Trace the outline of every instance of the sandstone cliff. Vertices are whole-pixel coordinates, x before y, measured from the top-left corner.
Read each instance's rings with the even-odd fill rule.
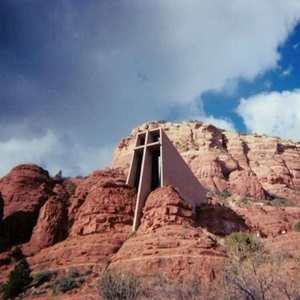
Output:
[[[232,194],[249,195],[257,199],[271,199],[275,196],[286,198],[300,204],[300,144],[274,137],[255,135],[243,135],[236,132],[229,132],[219,129],[212,125],[199,122],[186,122],[178,123],[162,122],[151,122],[135,128],[130,135],[122,140],[115,151],[112,164],[113,168],[119,169],[127,173],[129,167],[132,150],[134,146],[135,137],[138,132],[153,128],[162,127],[172,142],[204,187],[211,191],[221,192],[226,190]]]

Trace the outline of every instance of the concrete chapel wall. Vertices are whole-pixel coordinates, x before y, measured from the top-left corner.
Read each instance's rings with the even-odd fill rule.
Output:
[[[146,199],[150,193],[157,185],[162,186],[171,185],[176,188],[183,199],[195,209],[197,205],[207,203],[206,194],[205,190],[173,145],[163,130],[159,128],[140,133],[136,136],[135,146],[130,168],[127,179],[127,184],[135,186],[138,190],[133,227],[134,232],[140,224],[140,220],[142,215],[142,210],[145,204]]]
[[[207,203],[206,195],[206,191],[200,183],[189,167],[178,152],[169,139],[163,130],[161,130],[162,150],[162,185],[166,186],[169,184],[177,188],[178,192],[185,201],[192,205],[195,211],[196,206],[202,204]]]

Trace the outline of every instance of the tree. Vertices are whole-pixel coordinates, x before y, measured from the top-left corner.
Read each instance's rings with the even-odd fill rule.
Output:
[[[2,288],[3,294],[3,299],[8,299],[16,297],[25,290],[26,287],[31,283],[32,279],[31,275],[30,277],[31,270],[29,266],[28,262],[26,258],[24,258],[15,266],[14,270],[10,272],[9,279],[3,286]]]

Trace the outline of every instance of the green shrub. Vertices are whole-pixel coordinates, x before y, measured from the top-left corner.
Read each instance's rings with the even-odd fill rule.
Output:
[[[124,300],[135,299],[137,298],[139,283],[137,277],[133,273],[129,272],[122,272],[115,270],[109,270],[104,272],[102,277],[100,281],[99,287],[102,295],[104,299],[111,300]]]
[[[26,256],[23,253],[21,248],[19,247],[21,246],[17,246],[13,248],[11,252],[11,256],[17,260],[18,261],[24,258]]]
[[[297,221],[294,225],[294,229],[296,232],[300,232],[300,221]]]
[[[201,288],[200,283],[196,276],[195,276],[189,280],[186,280],[181,282],[175,283],[174,289],[172,293],[169,294],[173,295],[172,299],[180,300],[191,299],[198,299],[201,294]]]
[[[68,274],[71,278],[76,278],[80,277],[80,272],[76,269],[71,269]]]
[[[274,196],[274,199],[271,200],[267,203],[271,206],[280,207],[293,207],[297,205],[292,201],[286,198]]]
[[[227,190],[226,189],[222,191],[219,195],[220,197],[225,198],[232,196],[231,195],[231,193]]]
[[[51,281],[51,279],[55,276],[55,272],[48,271],[44,271],[40,273],[39,273],[34,276],[34,280],[36,281],[35,286],[39,286],[44,283],[47,282]]]
[[[91,269],[87,269],[84,273],[85,276],[89,275],[94,271]]]
[[[12,270],[9,276],[9,280],[2,286],[3,295],[3,299],[8,299],[17,297],[20,293],[22,293],[31,282],[32,281],[32,277],[30,276],[31,270],[29,266],[28,261],[24,258],[16,265],[13,271]]]
[[[262,249],[262,245],[259,239],[255,236],[248,232],[234,232],[224,238],[225,247],[226,245],[227,250],[239,259],[241,260],[248,257],[261,250]]]
[[[56,280],[54,287],[54,294],[56,295],[60,293],[66,293],[66,292],[75,288],[78,288],[80,285],[80,283],[78,282],[73,278],[69,276],[62,276]]]

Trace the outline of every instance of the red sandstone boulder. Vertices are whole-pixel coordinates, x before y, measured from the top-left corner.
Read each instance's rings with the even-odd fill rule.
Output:
[[[133,222],[136,194],[135,188],[125,185],[125,175],[107,170],[105,171],[96,171],[84,182],[79,186],[75,194],[70,211],[70,218],[72,226],[70,229],[70,236],[85,235],[97,233],[117,231],[120,232],[129,233]]]
[[[63,199],[56,196],[51,196],[47,201],[41,209],[39,215],[36,226],[34,227],[30,241],[30,246],[40,249],[53,245],[63,240],[67,237],[68,219],[68,215],[66,205],[60,200]]]
[[[22,245],[23,253],[28,256],[33,275],[45,271],[56,271],[62,275],[71,270],[76,269],[84,273],[88,271],[94,273],[92,280],[98,280],[98,275],[108,266],[111,256],[116,253],[128,236],[133,222],[133,212],[135,204],[136,193],[135,189],[126,185],[124,175],[118,172],[105,170],[103,171],[95,171],[87,180],[82,180],[72,197],[68,198],[68,193],[65,188],[68,184],[56,184],[53,188],[53,194],[40,209],[37,223],[33,230],[30,242]],[[13,266],[6,262],[4,252],[3,257],[3,265],[0,270],[0,283],[4,282]],[[70,215],[75,217],[69,222],[67,206],[70,202]],[[93,288],[92,294],[98,294],[97,290]],[[66,235],[70,226],[70,238]]]
[[[138,231],[153,230],[163,226],[172,224],[187,225],[195,226],[195,217],[192,212],[192,207],[180,197],[177,191],[171,186],[160,188],[154,191],[148,196],[147,200],[143,209],[143,215],[142,222]]]
[[[242,171],[234,171],[230,173],[229,180],[229,189],[228,187],[229,192],[233,194],[244,195],[252,196],[252,197],[260,200],[265,199],[266,199],[265,194],[265,192],[260,183],[257,177],[251,172],[249,172],[244,170]]]
[[[214,270],[219,262],[226,257],[226,253],[223,247],[218,245],[217,241],[212,238],[201,230],[187,225],[173,225],[166,225],[155,230],[143,231],[138,231],[128,239],[124,243],[118,252],[112,258],[109,268],[114,268],[122,270],[130,270],[138,274],[150,277],[160,274],[173,279],[179,278],[179,276],[190,276],[195,273],[204,280],[214,276]]]
[[[0,181],[0,189],[4,202],[4,214],[3,218],[4,224],[4,233],[9,242],[13,244],[23,243],[29,241],[33,228],[36,224],[40,209],[49,197],[53,194],[52,191],[53,184],[49,176],[47,171],[35,165],[31,165],[20,165],[12,169],[10,173],[3,177]]]
[[[31,267],[34,273],[50,270],[59,272],[64,274],[69,270],[76,269],[81,271],[91,269],[93,272],[98,273],[102,272],[107,266],[112,255],[118,251],[124,241],[124,234],[118,233],[112,234],[102,233],[94,234],[69,238],[59,243],[41,250],[33,256],[28,258]]]

